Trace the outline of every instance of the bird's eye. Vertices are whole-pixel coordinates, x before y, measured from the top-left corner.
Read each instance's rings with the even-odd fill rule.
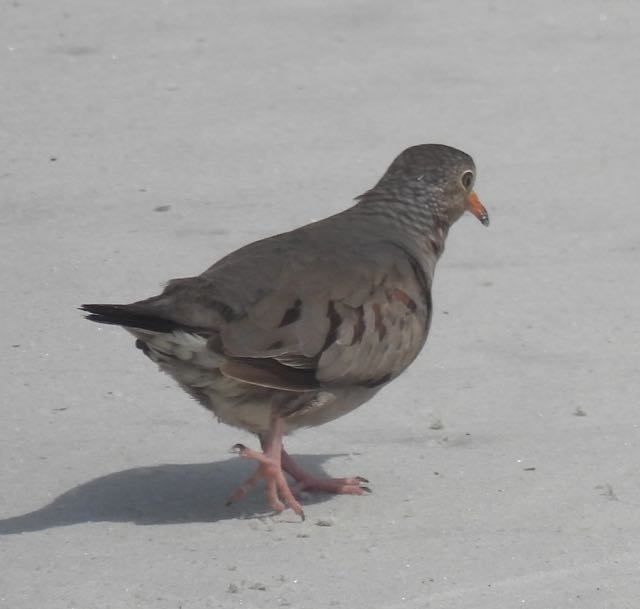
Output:
[[[463,185],[466,190],[470,189],[473,184],[474,178],[473,172],[469,171],[465,171],[467,172],[464,172],[461,178],[462,185]]]

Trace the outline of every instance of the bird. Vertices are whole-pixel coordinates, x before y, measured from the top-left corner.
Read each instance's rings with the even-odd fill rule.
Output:
[[[360,495],[370,490],[364,477],[326,478],[312,475],[300,468],[284,448],[283,437],[301,428],[321,425],[349,413],[366,402],[405,371],[425,345],[433,314],[431,290],[436,263],[442,254],[449,228],[467,211],[488,227],[490,216],[473,189],[477,170],[472,157],[460,150],[443,144],[423,144],[409,147],[397,156],[376,184],[356,199],[354,204],[340,213],[287,232],[256,241],[223,257],[199,275],[169,280],[161,294],[129,304],[85,304],[80,307],[91,321],[122,326],[135,337],[135,346],[222,422],[258,435],[260,451],[238,443],[232,451],[257,463],[256,471],[233,493],[228,503],[241,499],[263,480],[268,504],[276,514],[288,508],[304,520],[298,490]]]

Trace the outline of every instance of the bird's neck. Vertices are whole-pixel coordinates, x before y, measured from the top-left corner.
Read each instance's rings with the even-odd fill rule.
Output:
[[[378,185],[357,198],[358,203],[351,209],[356,213],[377,219],[384,224],[387,230],[396,229],[399,235],[408,245],[412,245],[421,255],[433,260],[433,266],[444,250],[446,239],[450,225],[448,218],[440,214],[437,206],[430,204],[431,199],[426,192],[423,196],[417,196],[415,191],[409,193],[385,186]]]

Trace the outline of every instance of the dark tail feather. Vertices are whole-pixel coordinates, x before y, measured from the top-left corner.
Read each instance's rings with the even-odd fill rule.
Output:
[[[184,329],[184,327],[174,321],[155,316],[151,314],[138,311],[131,305],[89,304],[85,304],[80,307],[81,310],[90,313],[85,318],[100,323],[118,325],[157,332],[169,333],[179,329]]]

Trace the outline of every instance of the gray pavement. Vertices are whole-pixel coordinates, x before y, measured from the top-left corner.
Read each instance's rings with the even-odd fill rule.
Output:
[[[12,609],[408,608],[453,609],[637,609],[640,596],[640,490],[638,408],[640,353],[640,211],[638,187],[640,81],[639,4],[629,1],[542,2],[176,1],[15,0],[1,6],[0,262],[4,294],[0,302],[0,489],[0,606]],[[196,274],[236,246],[341,210],[377,178],[400,149],[421,142],[443,142],[472,153],[478,167],[476,190],[492,215],[489,230],[468,216],[454,227],[436,277],[434,321],[428,347],[408,373],[355,413],[333,423],[293,435],[287,446],[307,466],[333,474],[361,474],[372,480],[373,495],[361,497],[306,496],[304,524],[290,514],[269,516],[261,492],[228,509],[223,501],[252,466],[227,452],[235,442],[254,442],[248,434],[218,424],[142,357],[122,330],[86,323],[76,308],[81,302],[123,302],[153,294],[167,278]]]

